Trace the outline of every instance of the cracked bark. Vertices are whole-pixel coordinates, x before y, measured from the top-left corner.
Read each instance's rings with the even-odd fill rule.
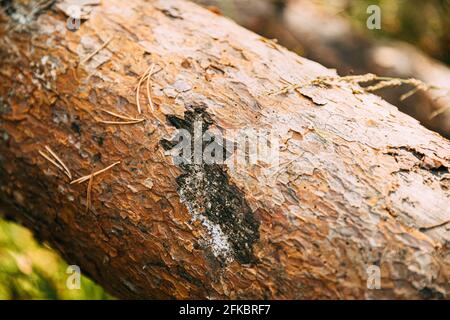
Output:
[[[21,11],[1,15],[0,126],[0,200],[5,211],[59,250],[70,264],[79,264],[81,269],[117,296],[127,298],[449,298],[450,261],[448,219],[450,142],[423,127],[375,95],[356,93],[355,86],[347,83],[331,88],[312,86],[300,94],[267,95],[290,82],[305,82],[335,72],[293,53],[191,3],[181,1],[108,1],[97,5],[77,32],[66,30],[66,16],[54,6],[28,20],[20,19]],[[177,127],[190,127],[193,115],[200,113],[209,126],[229,130],[247,127],[272,131],[280,138],[279,167],[238,163],[232,168],[216,165],[193,167],[178,165],[165,152]],[[100,124],[101,108],[137,116],[134,91],[139,77],[153,61],[161,70],[152,75],[153,112],[145,103],[144,91],[141,100],[145,122],[127,126]],[[86,184],[70,184],[66,176],[37,153],[48,144],[69,167],[76,179],[117,161],[122,163],[94,179],[92,186],[92,211],[85,212]],[[367,288],[367,269],[375,264],[381,271],[381,290]],[[112,36],[113,40],[85,64],[78,63]]]

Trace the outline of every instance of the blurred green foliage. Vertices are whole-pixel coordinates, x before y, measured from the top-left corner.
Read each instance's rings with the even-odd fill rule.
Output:
[[[352,1],[320,0],[331,6],[340,5],[343,11],[355,22],[362,28],[366,28],[366,21],[368,16],[367,9],[369,5],[378,5],[381,10],[381,18],[382,24],[380,30],[373,30],[377,36],[382,37],[402,40],[416,46],[433,57],[450,65],[450,0],[364,0]]]
[[[109,299],[113,298],[109,295],[99,286],[86,277],[81,277],[81,289],[70,290],[66,285],[67,278],[71,275],[66,273],[67,265],[52,249],[44,245],[37,243],[30,231],[23,227],[11,222],[0,220],[0,300],[11,299]]]

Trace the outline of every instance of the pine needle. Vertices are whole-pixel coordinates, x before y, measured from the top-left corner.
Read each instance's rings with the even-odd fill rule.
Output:
[[[52,151],[50,147],[46,146],[45,147],[45,148],[58,162],[64,169],[65,173],[69,178],[70,179],[72,179],[72,175],[70,171],[63,161],[58,157],[56,153]]]
[[[146,74],[144,74],[144,77],[142,82],[146,81],[149,76],[152,76],[158,73],[164,69],[161,66],[158,70],[151,73],[150,72]],[[135,88],[134,86],[134,91],[137,90],[138,84],[136,84]]]
[[[55,166],[60,170],[64,172],[65,172],[63,167],[61,166],[52,159],[47,155],[41,151],[39,149],[39,154]]]
[[[138,119],[134,118],[124,115],[119,114],[105,109],[102,109],[100,110],[110,115],[114,116],[123,120],[136,121],[140,120],[142,119]],[[144,120],[143,118],[142,120]]]
[[[400,96],[400,101],[406,100],[408,98],[413,95],[421,89],[420,87],[416,87],[411,90]]]
[[[151,98],[150,87],[150,79],[154,69],[155,64],[152,64],[152,66],[147,76],[146,87],[147,91],[147,95],[148,101],[152,111],[154,111],[154,108],[153,103]]]
[[[138,113],[141,114],[142,112],[142,111],[139,99],[140,97],[140,88],[145,77],[148,76],[149,72],[154,66],[153,62],[152,65],[144,72],[139,81],[136,90],[136,101]]]
[[[68,168],[60,158],[47,146],[45,146],[45,148],[50,154],[54,159],[53,160],[50,156],[39,150],[39,154],[51,163],[69,177],[69,179],[72,179],[72,176],[70,171]]]
[[[106,124],[121,125],[134,124],[139,123],[145,120],[146,119],[138,119],[116,113],[105,109],[100,110],[112,116],[113,116],[126,121],[113,121],[100,119],[96,119],[97,122]]]
[[[105,124],[118,125],[126,125],[139,123],[144,121],[146,119],[139,119],[127,121],[113,121],[97,119],[97,122]]]
[[[104,43],[90,54],[82,60],[81,59],[80,64],[83,64],[90,60],[93,57],[101,50],[106,47],[113,38],[113,36],[109,37]]]
[[[89,178],[89,181],[87,189],[86,200],[86,213],[88,213],[91,207],[92,195],[92,188],[94,176],[94,174],[91,174]]]
[[[122,162],[118,161],[105,168],[91,174],[77,179],[70,182],[70,184],[75,184],[75,183],[79,184],[91,179],[91,176],[94,177],[104,172],[121,163]]]

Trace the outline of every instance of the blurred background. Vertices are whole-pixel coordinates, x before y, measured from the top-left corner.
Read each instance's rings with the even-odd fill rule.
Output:
[[[39,244],[33,237],[30,231],[23,227],[15,223],[4,220],[0,220],[0,300],[13,299],[113,299],[101,287],[82,275],[80,289],[76,289],[70,290],[66,284],[68,278],[71,274],[66,273],[68,265],[64,261],[58,254],[45,244]]]
[[[305,57],[337,70],[340,75],[374,73],[383,76],[406,78],[412,77],[440,87],[450,87],[450,0],[263,0],[195,0],[200,4],[215,12],[229,17],[246,27],[270,39],[277,39],[278,43]],[[0,219],[0,299],[114,299],[100,287],[83,276],[80,290],[69,290],[66,285],[67,277],[67,264],[49,246],[37,242],[28,230],[14,223]],[[378,94],[420,121],[429,128],[449,138],[450,134],[450,102],[447,90],[421,91],[401,102],[400,96],[412,89],[407,87],[382,89]],[[367,9],[369,5],[378,5],[381,10],[381,29],[368,30],[366,23],[368,16]]]
[[[357,30],[353,31],[366,33],[365,36],[378,38],[405,41],[415,46],[431,56],[447,64],[450,64],[450,2],[445,0],[310,0],[193,0],[205,6],[215,6],[220,10],[221,14],[230,17],[236,21],[261,34],[272,35],[279,32],[287,34],[295,31],[290,29],[289,24],[285,19],[289,11],[304,12],[296,17],[298,23],[304,25],[300,29],[305,30],[309,29],[312,38],[317,30],[312,27],[321,26],[329,31],[328,26],[331,25],[341,29],[348,23]],[[382,18],[381,29],[368,30],[366,26],[366,21],[369,15],[366,9],[371,5],[377,5],[381,8]],[[293,48],[299,55],[308,54],[308,50],[302,46],[302,39],[296,39],[299,48]],[[310,20],[302,21],[307,15],[311,17],[322,18],[314,22]],[[287,31],[277,30],[280,26],[284,26]],[[339,26],[335,21],[340,21]],[[288,40],[283,38],[278,41]],[[291,35],[294,39],[296,35]]]

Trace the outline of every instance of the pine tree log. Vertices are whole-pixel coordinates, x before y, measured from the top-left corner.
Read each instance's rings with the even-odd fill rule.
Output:
[[[373,73],[382,76],[397,77],[405,79],[413,78],[444,89],[438,90],[419,91],[405,100],[401,96],[413,88],[406,85],[382,89],[374,92],[419,121],[428,128],[450,139],[450,97],[447,89],[450,82],[450,69],[444,64],[432,58],[407,42],[372,38],[369,30],[360,30],[353,25],[350,20],[338,13],[336,8],[331,8],[320,1],[300,0],[275,1],[271,0],[251,1],[247,0],[194,0],[204,5],[215,5],[223,10],[223,14],[229,16],[243,26],[269,38],[277,39],[278,43],[310,59],[337,70],[340,75]],[[255,9],[254,3],[258,4]]]
[[[70,264],[75,264],[112,293],[122,298],[270,298],[275,299],[334,298],[450,298],[449,209],[450,189],[450,142],[425,128],[377,96],[362,92],[355,84],[344,82],[332,86],[316,84],[272,95],[289,83],[305,83],[323,76],[335,76],[335,72],[296,54],[192,3],[180,0],[142,1],[109,0],[92,7],[78,30],[68,31],[66,12],[60,2],[28,13],[23,0],[3,10],[0,27],[0,97],[0,202],[5,213],[32,229],[37,236],[59,250]],[[227,132],[247,127],[274,132],[280,141],[279,166],[236,161],[234,168],[221,164],[177,164],[169,153],[176,129],[193,130],[193,123],[200,120],[211,128],[219,128]],[[40,155],[49,153],[47,146],[61,159],[76,180],[120,161],[117,165],[84,183],[72,183],[62,170]],[[142,114],[137,113],[136,90],[140,77],[155,63],[149,86],[154,108],[147,103],[145,79],[139,97]],[[101,109],[145,120],[127,125],[100,122],[112,118]],[[375,265],[381,272],[380,289],[370,289],[368,275]]]

